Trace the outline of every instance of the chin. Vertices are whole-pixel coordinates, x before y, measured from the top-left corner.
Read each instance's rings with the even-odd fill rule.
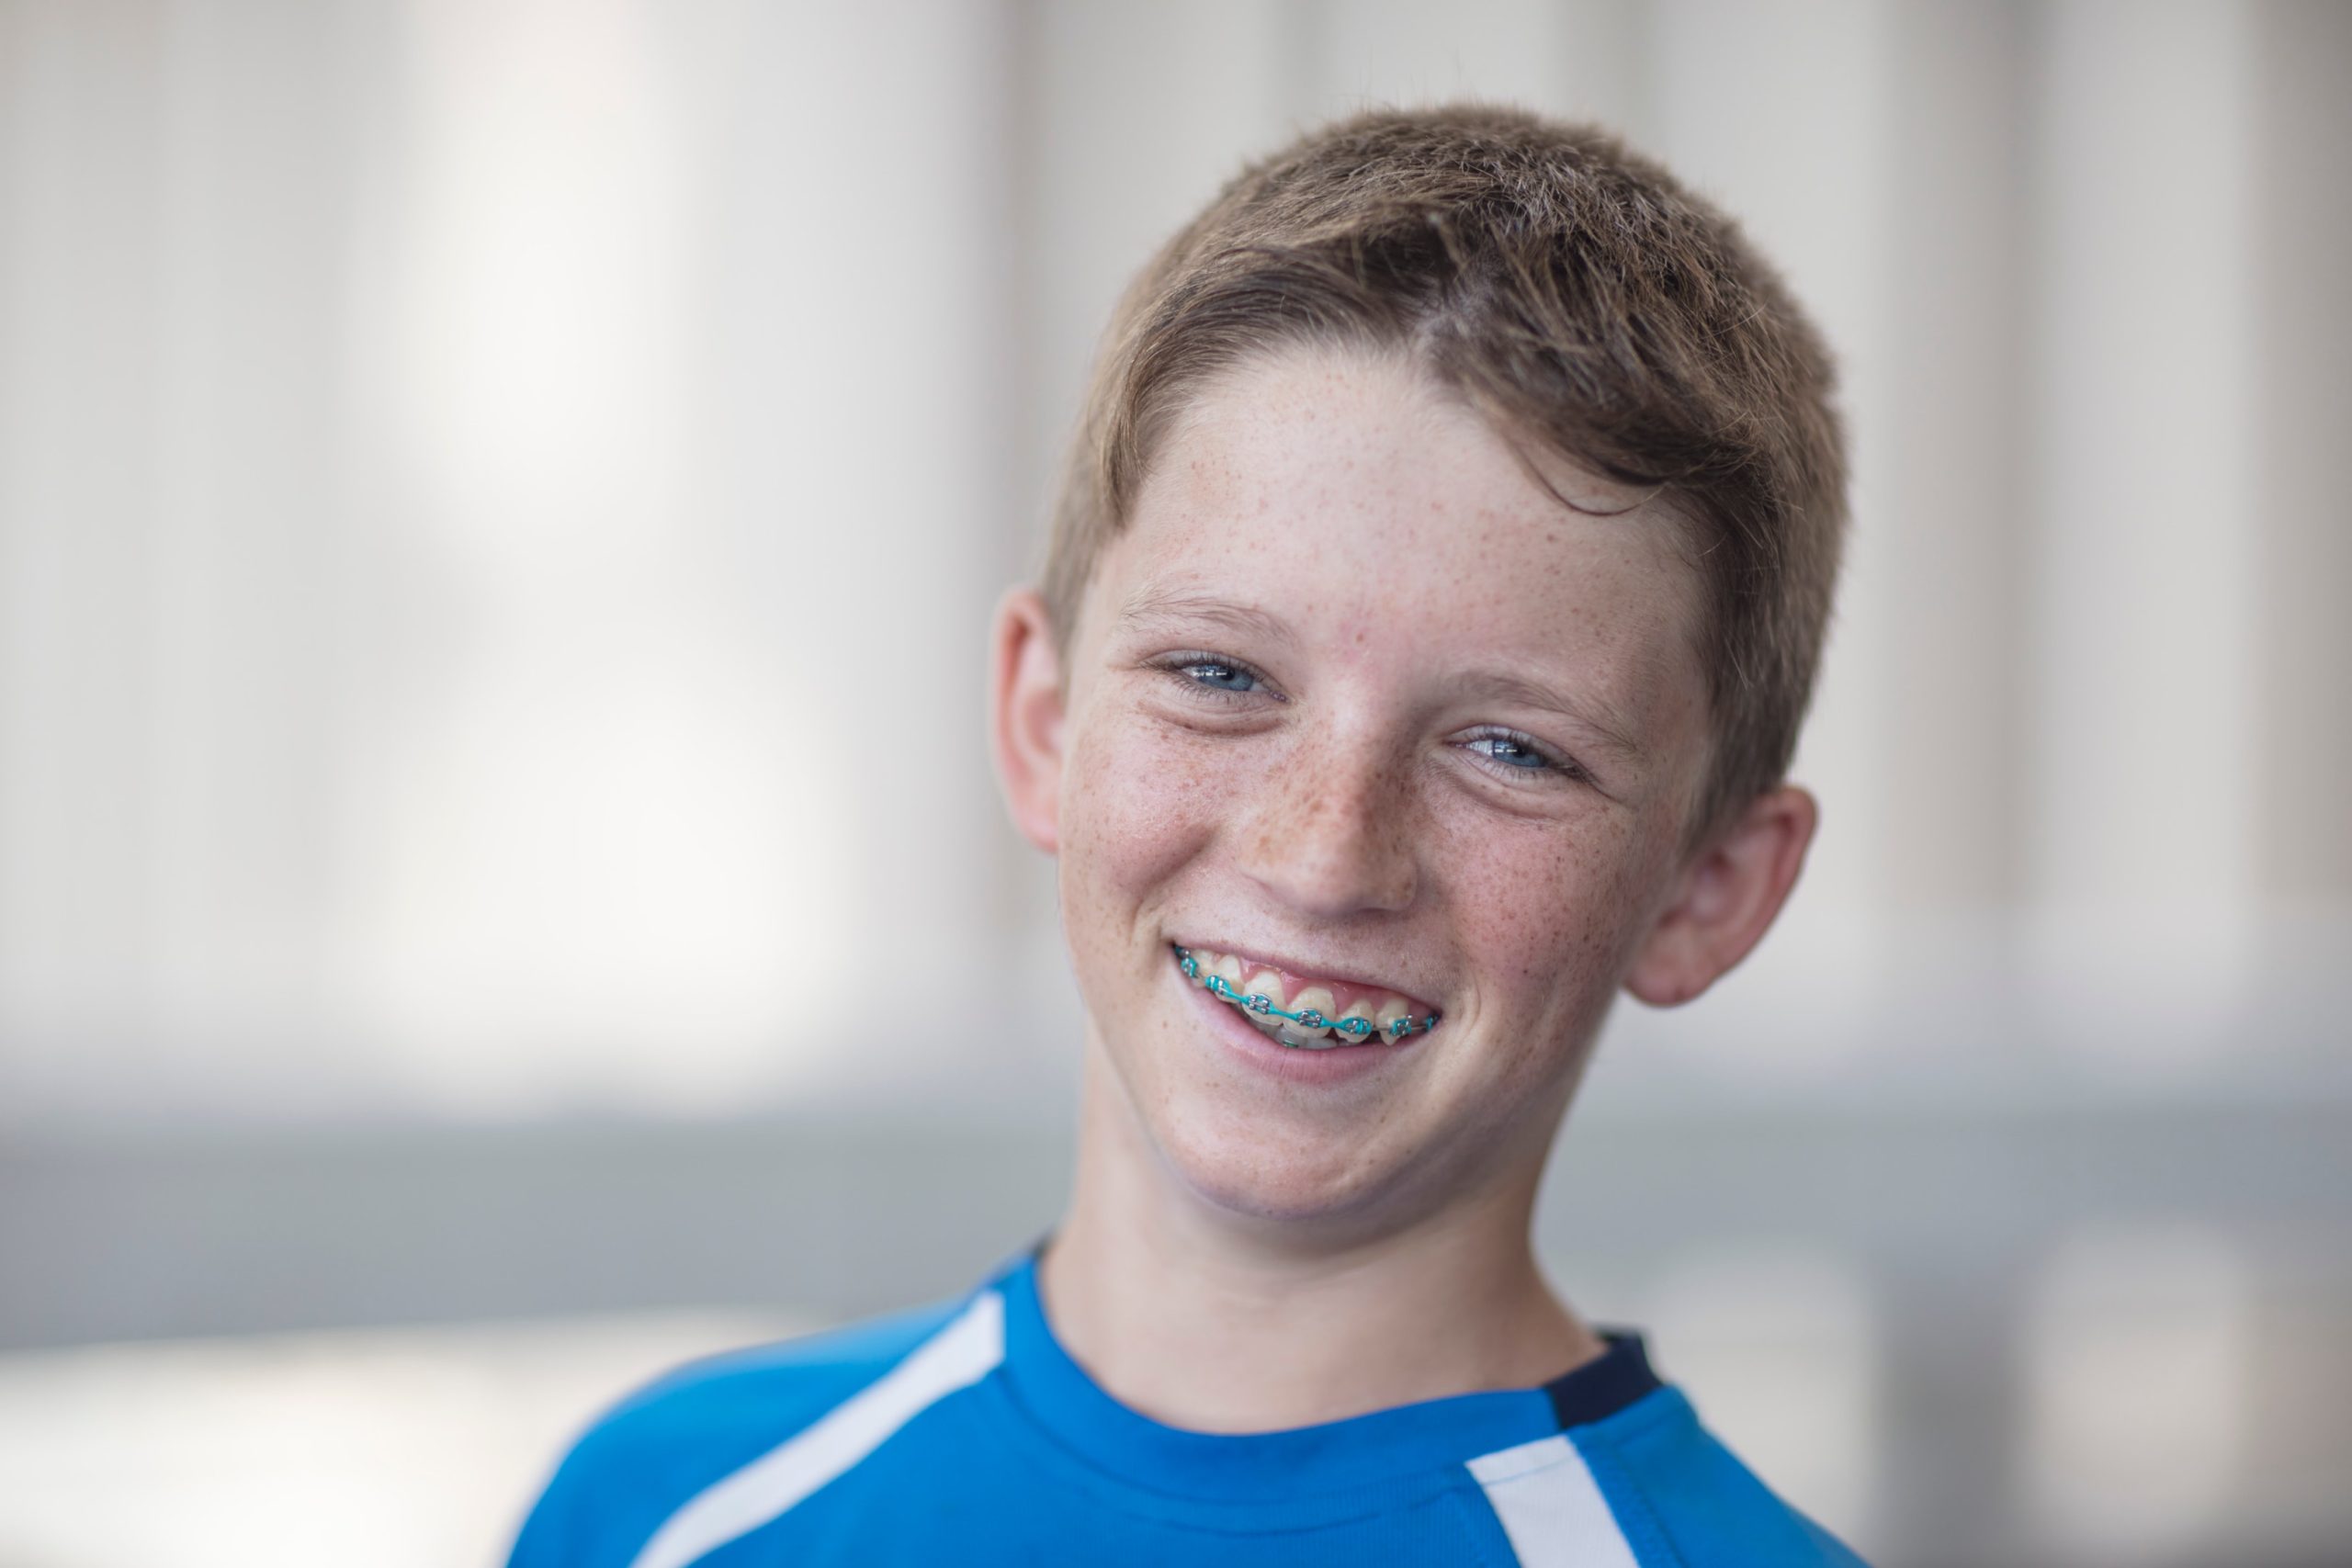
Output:
[[[1269,1128],[1261,1118],[1196,1111],[1154,1131],[1167,1166],[1204,1204],[1237,1216],[1314,1228],[1370,1221],[1392,1206],[1401,1184],[1398,1172],[1368,1156],[1358,1142],[1295,1127]]]

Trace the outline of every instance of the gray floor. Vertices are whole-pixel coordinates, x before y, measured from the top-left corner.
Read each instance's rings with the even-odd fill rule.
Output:
[[[2324,1563],[2352,1553],[2352,1116],[2330,1104],[1846,1115],[1766,1112],[1594,1118],[1572,1126],[1550,1173],[1541,1238],[1557,1279],[1598,1314],[1637,1314],[1679,1259],[1775,1247],[1842,1260],[1861,1282],[1872,1325],[1873,1537],[1913,1563],[2206,1562],[2225,1534],[2230,1562]],[[738,1306],[839,1318],[949,1293],[1044,1231],[1057,1213],[1069,1149],[1059,1128],[767,1120],[698,1126],[386,1127],[50,1142],[17,1134],[0,1151],[0,1349],[105,1340],[683,1307]],[[2195,1545],[2092,1551],[2052,1537],[2035,1515],[2019,1457],[2035,1408],[2029,1377],[2040,1280],[2070,1244],[2153,1227],[2216,1236],[2252,1280],[2245,1401],[2227,1506]],[[1674,1344],[1653,1345],[1673,1376]]]

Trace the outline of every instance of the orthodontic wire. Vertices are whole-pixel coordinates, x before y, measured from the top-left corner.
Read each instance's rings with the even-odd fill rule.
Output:
[[[1376,1032],[1385,1032],[1392,1042],[1418,1032],[1431,1032],[1443,1015],[1436,1010],[1417,1023],[1410,1016],[1393,1021],[1385,1032],[1370,1020],[1359,1017],[1341,1020],[1328,1019],[1316,1008],[1294,1013],[1273,1006],[1271,998],[1261,994],[1238,992],[1221,977],[1211,973],[1203,982],[1204,990],[1253,1014],[1284,1019],[1309,1028],[1328,1028],[1358,1040]],[[1188,950],[1171,943],[1181,966],[1187,978],[1201,979],[1200,964]]]

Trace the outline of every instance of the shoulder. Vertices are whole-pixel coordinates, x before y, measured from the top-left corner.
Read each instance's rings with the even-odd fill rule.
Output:
[[[1616,1415],[1569,1433],[1640,1563],[1668,1562],[1690,1568],[1862,1568],[1861,1561],[1827,1531],[1773,1493],[1702,1425],[1680,1390],[1667,1385]]]
[[[968,1296],[862,1322],[844,1327],[699,1359],[656,1378],[617,1402],[594,1421],[569,1450],[526,1519],[513,1551],[509,1568],[625,1568],[652,1532],[691,1498],[783,1443],[885,1377],[934,1339],[971,1303]]]

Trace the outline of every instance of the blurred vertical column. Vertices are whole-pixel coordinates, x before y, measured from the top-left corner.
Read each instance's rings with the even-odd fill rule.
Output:
[[[2025,303],[2028,179],[2026,20],[2017,5],[1905,5],[1894,11],[1888,79],[1886,351],[1893,367],[1879,388],[1885,468],[1876,476],[1862,527],[1874,541],[1879,575],[1860,585],[1885,597],[1887,629],[1870,744],[1883,768],[1885,832],[1872,848],[1882,896],[1921,946],[1939,949],[1977,985],[2000,955],[1987,950],[1987,929],[2007,916],[2020,890],[2021,642],[2028,518],[2020,500],[2027,425],[2018,389],[2028,365],[2018,323]]]
[[[156,644],[151,569],[156,527],[157,327],[163,281],[156,263],[165,40],[161,17],[151,7],[93,7],[55,0],[0,6],[0,1104],[51,1089],[78,1061],[152,1027],[155,832],[147,782],[155,761]]]
[[[772,672],[765,699],[791,774],[828,781],[830,807],[787,808],[795,839],[835,847],[824,880],[775,866],[780,890],[808,919],[843,933],[836,964],[811,971],[790,946],[774,957],[790,1002],[777,1020],[778,1052],[831,1054],[842,1039],[825,1021],[845,1015],[888,1046],[830,1075],[935,1099],[943,1071],[967,1094],[1031,1088],[971,1022],[1012,949],[997,903],[1004,837],[984,744],[988,615],[1005,581],[1024,382],[1016,278],[1015,24],[1009,3],[938,0],[790,6],[727,0],[672,18],[707,90],[684,111],[708,162],[695,172],[696,222],[705,238],[687,288],[695,401],[688,482],[728,606]]]
[[[2166,1056],[2211,1046],[2247,987],[2258,875],[2261,484],[2255,447],[2255,29],[2249,6],[2213,0],[2071,2],[2035,12],[2041,73],[2034,104],[2039,179],[2032,318],[2036,580],[2031,665],[2037,672],[2029,862],[2040,986],[2054,1020],[2071,1039],[2143,1070]]]
[[[333,902],[335,752],[344,714],[337,585],[347,548],[345,297],[369,79],[359,63],[380,40],[354,6],[211,7],[164,6],[166,67],[157,101],[163,164],[153,265],[159,288],[156,532],[147,564],[155,687],[153,765],[141,780],[154,836],[155,1019],[147,1091],[209,1098],[191,1087],[228,1076],[249,1106],[315,1094],[300,1080],[341,1052],[349,1017],[325,983],[331,936],[318,914]]]
[[[1934,1071],[2027,1049],[2012,1004],[2010,924],[2022,891],[2030,712],[2025,686],[2032,518],[2024,493],[2030,412],[2020,391],[2032,365],[2024,335],[2030,251],[2031,31],[2023,5],[1931,3],[1893,9],[1886,67],[1884,371],[1874,389],[1881,467],[1861,493],[1857,533],[1871,546],[1847,593],[1878,596],[1875,647],[1833,642],[1834,668],[1868,659],[1878,673],[1851,738],[1876,763],[1881,833],[1868,847],[1872,905],[1897,938],[1880,953],[1883,1010],[1868,1043],[1874,1058],[1903,1054]],[[1896,1225],[1905,1243],[1874,1257],[1883,1360],[1875,1421],[1893,1451],[1875,1516],[1915,1557],[1930,1541],[1952,1562],[2013,1562],[2024,1548],[2007,1453],[2020,1417],[2013,1323],[1980,1303],[2006,1303],[2020,1264],[1995,1239],[1918,1234]],[[1825,818],[1832,836],[1848,831],[1834,798]]]
[[[2256,405],[2264,635],[2259,750],[2263,776],[2256,804],[2262,883],[2276,905],[2334,929],[2334,957],[2306,949],[2306,959],[2336,967],[2352,929],[2352,181],[2345,171],[2352,142],[2352,7],[2326,0],[2276,0],[2261,11],[2259,125],[2262,141],[2252,178],[2259,200],[2256,340],[2265,369]]]

